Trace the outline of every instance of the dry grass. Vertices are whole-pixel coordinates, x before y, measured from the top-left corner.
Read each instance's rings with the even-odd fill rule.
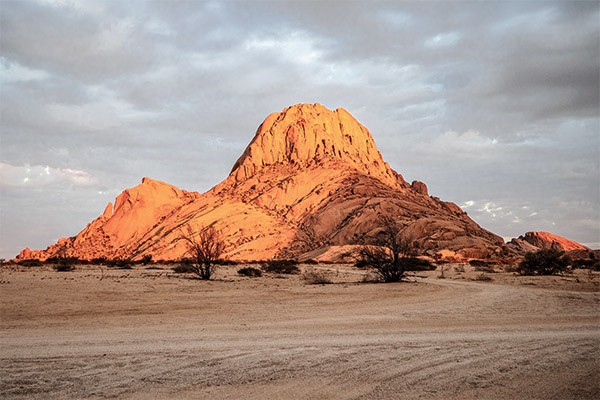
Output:
[[[311,284],[329,284],[333,283],[329,277],[328,273],[322,270],[318,270],[314,268],[306,268],[302,274],[302,278],[306,283]]]

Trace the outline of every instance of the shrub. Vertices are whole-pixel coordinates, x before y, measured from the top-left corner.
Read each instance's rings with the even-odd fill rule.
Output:
[[[523,260],[519,263],[518,272],[523,275],[550,275],[566,271],[571,261],[569,257],[562,252],[555,249],[541,249],[535,252],[530,252],[526,253]]]
[[[233,260],[220,259],[215,261],[215,264],[220,265],[226,265],[224,266],[231,265],[238,265],[238,262]]]
[[[171,269],[176,273],[190,273],[194,272],[192,268],[192,264],[190,263],[184,263],[177,265]]]
[[[52,264],[73,265],[74,265],[80,262],[80,260],[76,257],[51,257],[46,260],[46,263]]]
[[[494,272],[496,272],[493,266],[489,265],[477,265],[474,270],[478,272],[496,273]]]
[[[142,257],[140,261],[141,264],[146,265],[152,262],[152,255],[146,255]]]
[[[212,226],[201,229],[199,232],[195,232],[189,224],[186,231],[180,233],[179,239],[183,241],[187,247],[187,250],[192,259],[191,269],[201,280],[210,280],[216,270],[219,259],[225,250],[225,244],[217,230]]]
[[[310,260],[306,260],[302,263],[309,265],[315,265],[319,263],[317,261],[313,259],[308,259]]]
[[[511,273],[518,272],[519,268],[517,264],[507,264],[502,268],[504,268],[504,272]]]
[[[390,218],[380,218],[381,229],[372,242],[362,246],[359,250],[357,260],[355,266],[362,268],[368,267],[373,269],[380,277],[385,282],[398,282],[403,279],[407,270],[406,268],[412,265],[414,267],[415,261],[403,261],[414,253],[415,247],[415,243],[407,236],[401,234],[401,230],[398,224]]]
[[[107,266],[122,269],[131,269],[132,267],[133,262],[129,259],[113,259],[111,260],[107,260],[106,263]]]
[[[475,259],[474,260],[470,260],[469,263],[472,266],[476,267],[480,267],[489,266],[489,262],[483,260],[479,260]]]
[[[367,271],[362,277],[361,281],[364,283],[377,283],[382,282],[382,280],[379,274],[376,274],[371,271]]]
[[[445,276],[446,266],[444,265],[440,265],[440,274],[436,277],[439,279],[443,279],[447,278]]]
[[[369,263],[367,259],[359,256],[354,265],[356,268],[363,269],[369,267]]]
[[[27,260],[22,260],[18,261],[18,264],[24,266],[28,267],[37,266],[41,266],[42,264],[42,262],[38,259],[25,259]]]
[[[310,284],[331,284],[332,282],[328,277],[326,272],[317,270],[313,268],[308,268],[302,275],[302,279]]]
[[[71,271],[75,269],[74,265],[72,264],[54,264],[53,267],[56,271],[61,272]]]
[[[429,261],[428,260],[416,257],[403,257],[399,259],[400,264],[403,266],[405,271],[426,271],[435,270],[436,266]]]
[[[261,262],[261,266],[262,270],[269,273],[288,274],[296,274],[300,272],[300,269],[297,267],[298,261],[294,260],[289,260],[284,259],[280,260],[269,260]]]
[[[479,281],[491,281],[494,279],[488,275],[484,274],[486,273],[482,273],[478,275],[472,280]]]
[[[78,258],[74,257],[51,257],[46,260],[46,263],[54,264],[53,267],[56,271],[70,271],[74,269],[74,265],[79,262]]]
[[[252,267],[243,267],[237,271],[238,274],[243,276],[252,277],[258,277],[262,276],[262,272],[260,269]]]
[[[573,261],[572,266],[573,269],[577,268],[584,269],[594,269],[595,266],[599,264],[599,261],[595,259],[578,259]]]
[[[106,257],[97,257],[99,258],[94,258],[91,260],[90,261],[91,264],[99,265],[104,264],[106,264],[107,260]]]

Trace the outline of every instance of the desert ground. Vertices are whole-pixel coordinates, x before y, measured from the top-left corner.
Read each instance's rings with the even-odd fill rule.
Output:
[[[600,276],[580,269],[570,276],[522,277],[509,272],[481,273],[469,266],[445,265],[443,271],[415,272],[405,283],[361,283],[363,272],[348,265],[301,266],[328,274],[334,284],[318,285],[308,284],[301,275],[264,275],[256,279],[237,275],[238,266],[220,266],[214,281],[201,281],[172,271],[170,265],[137,266],[127,271],[95,266],[78,266],[75,271],[58,272],[49,267],[3,266],[0,272],[1,318],[0,369],[0,398],[11,399],[439,399],[600,399]]]

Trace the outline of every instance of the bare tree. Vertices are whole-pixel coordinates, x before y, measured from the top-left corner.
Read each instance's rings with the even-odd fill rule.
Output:
[[[192,259],[192,263],[191,270],[203,280],[210,280],[214,273],[217,267],[216,263],[224,251],[225,245],[216,229],[212,225],[196,233],[188,224],[186,231],[181,233],[179,239],[184,241],[187,246],[187,252]]]
[[[414,243],[409,239],[401,234],[400,229],[396,223],[389,217],[380,218],[380,223],[382,228],[376,237],[368,244],[362,246],[358,253],[357,265],[367,267],[373,268],[381,279],[386,282],[398,282],[404,278],[407,266],[404,260],[413,254],[414,250]]]

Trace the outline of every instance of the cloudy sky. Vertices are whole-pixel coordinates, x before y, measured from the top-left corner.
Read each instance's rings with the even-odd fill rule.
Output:
[[[137,185],[145,175],[187,190],[204,192],[225,178],[265,117],[296,103],[321,103],[330,109],[345,108],[370,130],[385,160],[408,180],[425,181],[431,194],[460,205],[480,225],[508,239],[530,230],[547,231],[600,248],[600,76],[600,9],[598,1],[463,1],[387,2],[136,1],[2,0],[0,4],[0,129],[1,218],[0,257],[13,258],[23,247],[44,248],[61,237],[75,235],[124,189]]]

